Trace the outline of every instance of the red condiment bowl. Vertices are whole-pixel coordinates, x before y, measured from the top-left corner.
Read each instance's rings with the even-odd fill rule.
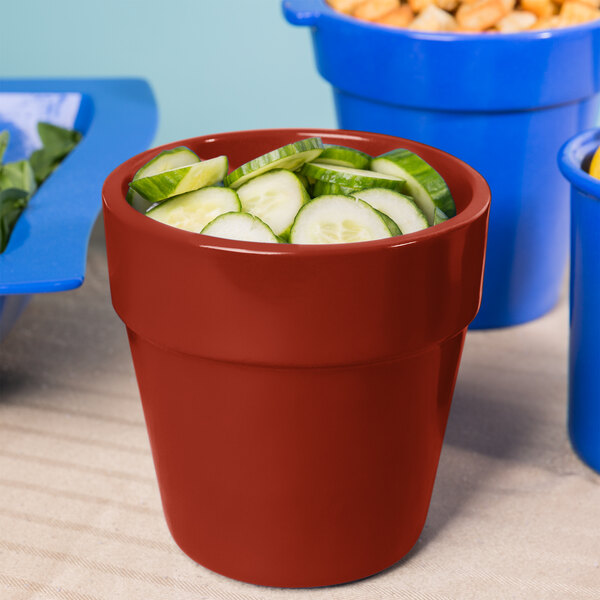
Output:
[[[490,193],[482,177],[462,161],[431,147],[387,135],[337,130],[279,129],[224,133],[183,140],[138,155],[117,168],[105,181],[103,200],[111,290],[114,308],[126,324],[167,522],[175,540],[185,553],[206,567],[239,580],[270,586],[309,587],[348,582],[376,573],[402,558],[416,541],[425,523],[466,330],[480,304]],[[203,159],[226,153],[233,168],[272,149],[312,135],[376,155],[398,147],[409,148],[431,163],[447,181],[457,205],[457,215],[439,226],[404,236],[355,244],[307,246],[232,241],[174,229],[137,213],[125,201],[126,188],[136,170],[160,150],[186,144]]]

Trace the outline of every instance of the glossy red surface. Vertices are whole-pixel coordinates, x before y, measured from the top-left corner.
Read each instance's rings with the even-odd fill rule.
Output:
[[[247,582],[286,587],[322,586],[362,578],[390,566],[408,552],[417,539],[425,521],[466,329],[479,307],[490,193],[482,177],[462,162],[435,149],[390,136],[331,130],[286,129],[227,133],[181,141],[166,146],[187,145],[204,158],[227,153],[232,168],[267,151],[300,138],[318,135],[326,142],[352,146],[374,155],[402,146],[417,152],[433,165],[448,182],[458,207],[458,216],[430,230],[386,240],[334,246],[306,246],[245,243],[208,237],[171,228],[136,213],[124,200],[128,180],[157,150],[136,156],[109,175],[103,193],[108,260],[113,305],[127,327],[167,522],[175,540],[190,557],[215,571]]]

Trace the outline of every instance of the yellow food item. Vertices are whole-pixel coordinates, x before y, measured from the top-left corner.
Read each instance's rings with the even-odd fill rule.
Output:
[[[567,0],[563,4],[559,13],[559,18],[562,25],[565,26],[576,25],[600,18],[600,10],[580,0]]]
[[[600,179],[600,146],[596,151],[593,157],[590,165],[589,174],[593,177]]]
[[[460,0],[434,0],[435,5],[441,9],[448,12],[452,12],[456,10],[460,4]]]
[[[406,27],[413,21],[414,13],[409,5],[405,4],[395,9],[376,20],[379,23],[385,25],[399,27]]]
[[[352,15],[357,18],[370,21],[373,21],[381,17],[390,12],[394,9],[400,7],[400,0],[366,0],[357,5],[352,12]]]
[[[534,30],[545,30],[573,26],[600,19],[600,0],[327,0],[334,9],[357,18],[393,27],[425,31],[455,31],[469,33],[492,32],[509,34]]]
[[[548,19],[552,16],[558,13],[559,5],[551,0],[521,0],[520,6],[523,10],[535,14],[540,19]]]
[[[512,11],[500,20],[496,25],[497,30],[503,33],[512,33],[521,31],[525,31],[532,28],[537,23],[537,17],[534,13],[520,10],[521,11]]]
[[[408,0],[408,4],[414,13],[419,13],[423,11],[428,6],[435,3],[434,0]]]
[[[463,5],[457,11],[456,18],[459,28],[463,31],[480,32],[492,27],[508,14],[510,10],[503,0],[479,0],[473,4]]]
[[[327,0],[331,7],[340,12],[349,14],[360,4],[365,0]]]
[[[432,4],[424,9],[408,26],[410,29],[425,31],[455,31],[457,27],[456,19],[449,13]]]

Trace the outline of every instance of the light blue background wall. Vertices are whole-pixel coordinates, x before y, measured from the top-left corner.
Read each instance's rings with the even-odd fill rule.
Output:
[[[151,81],[158,101],[161,117],[155,144],[208,133],[251,128],[297,126],[335,127],[335,118],[330,88],[316,72],[309,31],[293,27],[284,20],[278,0],[2,0],[2,31],[0,35],[0,77],[101,76],[141,76]]]

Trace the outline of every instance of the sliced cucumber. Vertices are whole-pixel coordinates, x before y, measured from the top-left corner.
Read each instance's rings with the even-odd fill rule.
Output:
[[[299,173],[295,173],[295,174],[298,178],[304,187],[307,191],[308,192],[311,185],[307,178]]]
[[[245,241],[279,243],[279,240],[268,226],[258,218],[248,213],[232,212],[218,217],[211,222],[202,230],[202,234],[229,239]]]
[[[224,180],[226,186],[237,188],[253,178],[273,169],[286,169],[294,171],[301,167],[305,162],[312,161],[320,155],[323,149],[322,139],[314,137],[302,140],[286,145],[254,159],[244,164],[230,173]]]
[[[433,224],[435,207],[439,208],[450,217],[456,215],[456,208],[450,192],[443,178],[430,165],[417,155],[405,149],[396,149],[373,159],[370,167],[375,171],[389,175],[394,175],[405,179],[408,193],[412,196],[427,218],[429,224]]]
[[[153,203],[145,199],[139,194],[133,190],[134,189],[129,188],[126,195],[126,201],[137,211],[141,213],[145,213],[153,204]]]
[[[161,152],[138,170],[134,175],[133,180],[151,176],[169,170],[193,164],[200,161],[199,157],[195,153],[185,146],[182,146]],[[125,199],[139,212],[145,213],[152,206],[152,202],[148,201],[133,189],[129,189]]]
[[[156,156],[140,168],[133,177],[134,180],[155,175],[170,170],[191,165],[195,163],[200,162],[200,158],[191,150],[183,145],[169,150],[162,151]]]
[[[366,202],[375,209],[384,213],[390,217],[398,226],[404,235],[406,234],[428,228],[428,223],[425,216],[412,199],[407,196],[394,191],[381,188],[371,188],[352,193],[352,195]]]
[[[337,145],[325,145],[325,148],[319,157],[319,162],[322,163],[361,169],[368,169],[371,161],[372,157],[365,153],[355,149]]]
[[[165,224],[185,230],[199,233],[209,223],[222,214],[241,211],[241,205],[236,192],[230,188],[216,187],[211,186],[176,196],[155,205],[146,212],[147,216]]]
[[[357,189],[363,189],[371,187],[379,187],[391,189],[402,192],[405,186],[405,180],[394,175],[389,175],[371,171],[326,164],[318,162],[311,162],[305,164],[302,168],[301,173],[308,177],[346,187]]]
[[[435,225],[439,224],[448,220],[449,218],[442,210],[436,207],[434,212],[433,225]]]
[[[392,236],[397,236],[402,235],[402,232],[394,220],[393,220],[386,214],[378,210],[374,209],[377,214],[382,218],[389,230]]]
[[[319,197],[303,206],[296,217],[290,233],[290,242],[298,244],[331,244],[359,242],[391,237],[392,235],[384,219],[366,203],[361,200],[342,195],[331,195]]]
[[[144,198],[152,202],[159,202],[168,198],[204,187],[210,186],[222,181],[227,171],[228,162],[226,156],[221,156],[203,161],[190,165],[169,170],[146,177],[132,180],[129,187],[137,192]]]
[[[290,171],[282,169],[270,171],[252,179],[237,189],[243,211],[258,217],[268,225],[276,235],[286,237],[297,213],[303,205],[310,200],[308,193],[296,175]]]
[[[319,180],[316,180],[312,187],[312,196],[317,197],[323,195],[351,195],[361,188],[355,188],[343,186],[337,184]]]

